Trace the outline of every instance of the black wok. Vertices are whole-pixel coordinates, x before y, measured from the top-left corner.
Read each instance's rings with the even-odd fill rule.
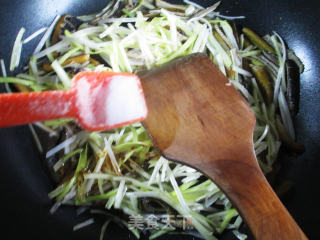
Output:
[[[282,36],[305,65],[305,71],[301,77],[301,89],[300,110],[295,122],[298,138],[306,147],[306,152],[295,160],[283,160],[283,166],[281,174],[294,182],[294,189],[284,202],[289,211],[310,239],[320,239],[320,206],[318,202],[320,194],[320,163],[319,159],[320,151],[320,98],[319,94],[320,86],[320,36],[318,26],[320,22],[319,11],[320,3],[314,0],[270,0],[266,1],[258,0],[254,1],[244,0],[223,0],[221,8],[223,13],[230,15],[244,15],[248,18],[240,22],[263,34],[274,30]],[[97,220],[96,224],[76,232],[72,232],[73,225],[87,219],[86,215],[76,216],[75,208],[65,207],[52,215],[48,212],[52,204],[46,194],[53,189],[53,185],[43,168],[40,155],[33,142],[31,134],[27,126],[0,129],[0,155],[1,161],[0,188],[1,195],[0,199],[1,235],[2,239],[98,239],[102,221]],[[25,37],[43,26],[48,26],[57,14],[68,13],[72,15],[88,14],[99,10],[105,6],[106,1],[100,0],[84,0],[80,1],[62,0],[2,0],[0,10],[0,58],[4,59],[8,68],[12,46],[17,33],[23,25],[26,29]],[[108,229],[106,239],[134,239],[127,231],[115,225],[111,225]],[[23,49],[22,63],[26,63],[38,41],[34,41]],[[166,236],[161,239],[193,239],[180,236]],[[196,1],[206,6],[216,1]],[[223,239],[234,239],[229,236],[224,236]]]

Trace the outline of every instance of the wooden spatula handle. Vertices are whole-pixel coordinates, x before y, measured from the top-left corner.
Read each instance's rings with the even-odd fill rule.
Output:
[[[75,115],[75,110],[71,101],[73,101],[73,96],[72,91],[46,91],[42,92],[14,93],[0,94],[0,127],[4,127],[11,126],[39,121],[59,118],[64,117],[71,117]]]
[[[231,201],[237,206],[238,210],[249,226],[256,240],[305,240],[307,238],[301,230],[295,221],[290,215],[272,189],[258,166],[244,163],[246,161],[228,160],[216,160],[208,166],[207,173],[213,176],[217,176],[215,180],[228,196]]]

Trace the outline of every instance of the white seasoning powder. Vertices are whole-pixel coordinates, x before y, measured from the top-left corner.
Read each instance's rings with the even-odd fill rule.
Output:
[[[101,81],[101,84],[91,84],[86,77],[80,78],[77,83],[77,102],[80,118],[88,125],[95,127],[112,127],[116,125],[134,121],[146,116],[147,111],[142,90],[139,86],[139,82],[137,77],[115,75],[108,80],[108,83]]]
[[[94,117],[91,106],[91,98],[89,98],[90,92],[90,84],[84,76],[83,78],[79,79],[77,83],[77,103],[79,110],[80,116],[85,117],[87,123],[93,123],[94,121]]]
[[[132,120],[138,119],[146,115],[146,109],[144,100],[142,90],[139,86],[136,77],[120,76],[114,76],[110,84],[109,89],[109,93],[106,106],[107,108],[106,115],[107,113],[107,121],[108,125],[113,125],[124,122]]]

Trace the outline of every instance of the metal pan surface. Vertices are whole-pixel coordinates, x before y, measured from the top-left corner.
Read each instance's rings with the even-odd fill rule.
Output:
[[[318,26],[320,22],[319,12],[320,2],[313,0],[274,0],[264,1],[236,0],[223,0],[220,8],[222,13],[230,15],[243,15],[247,18],[239,22],[263,34],[275,31],[280,34],[303,62],[305,66],[305,70],[301,77],[301,86],[300,109],[296,119],[295,124],[299,141],[305,144],[306,152],[295,160],[284,160],[282,174],[294,182],[294,190],[284,202],[289,211],[310,239],[320,239],[319,225],[320,221],[320,206],[318,202],[320,195],[320,189],[318,185],[320,181],[320,120],[320,37]],[[16,239],[79,239],[99,239],[101,222],[74,233],[71,227],[85,219],[89,216],[77,216],[74,208],[66,207],[52,215],[48,212],[52,204],[47,195],[53,188],[52,183],[43,168],[40,155],[35,146],[30,132],[27,126],[20,126],[0,130],[0,157],[1,161],[0,192],[1,235],[5,238]],[[103,8],[107,2],[103,0],[84,0],[80,1],[52,0],[2,0],[0,10],[0,58],[4,59],[7,64],[10,60],[11,50],[17,33],[23,25],[26,29],[26,36],[40,28],[49,25],[57,14],[63,14],[80,15],[95,12]],[[107,239],[135,239],[126,230],[112,224],[108,229]],[[38,41],[35,41],[23,49],[22,63],[26,63]],[[180,235],[163,237],[162,239],[194,239]],[[216,1],[195,1],[205,6],[208,6]],[[221,239],[234,239],[228,234]]]

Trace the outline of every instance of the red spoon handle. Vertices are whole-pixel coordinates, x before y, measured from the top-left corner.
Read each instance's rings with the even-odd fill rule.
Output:
[[[40,121],[60,118],[65,117],[70,117],[74,116],[75,110],[73,106],[74,97],[73,96],[73,91],[48,91],[40,92],[20,93],[16,93],[0,94],[0,127],[4,127],[35,122]]]

